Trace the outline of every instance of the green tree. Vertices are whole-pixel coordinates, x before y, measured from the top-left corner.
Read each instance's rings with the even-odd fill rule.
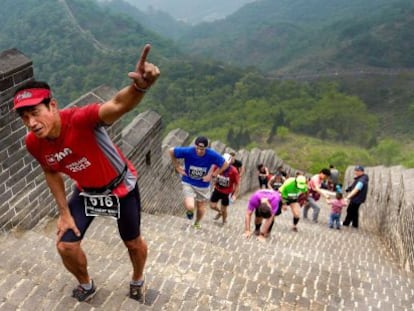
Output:
[[[279,126],[278,128],[277,126],[277,137],[281,139],[282,141],[286,139],[289,133],[289,129],[288,128],[283,126]]]
[[[373,152],[376,156],[380,164],[383,164],[388,166],[391,165],[398,163],[398,160],[401,154],[402,147],[400,143],[395,140],[390,138],[385,138],[387,139],[380,140],[380,141],[377,146],[373,147]]]

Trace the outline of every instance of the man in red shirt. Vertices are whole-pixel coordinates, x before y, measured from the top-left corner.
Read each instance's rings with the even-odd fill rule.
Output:
[[[72,292],[72,296],[80,301],[90,300],[96,292],[95,284],[88,272],[86,255],[81,247],[81,242],[88,228],[95,216],[111,216],[117,219],[120,235],[128,250],[133,269],[130,285],[130,297],[143,303],[145,299],[144,270],[147,254],[147,245],[140,233],[140,217],[141,209],[136,170],[111,140],[104,128],[113,123],[123,115],[138,105],[147,90],[154,84],[160,73],[158,67],[146,61],[151,46],[146,44],[134,71],[127,74],[133,83],[118,92],[112,99],[102,104],[95,103],[80,107],[75,107],[59,110],[57,101],[52,95],[49,85],[45,82],[35,81],[29,82],[17,90],[14,97],[14,108],[21,117],[24,124],[29,130],[25,140],[27,149],[42,167],[46,181],[55,199],[59,212],[57,223],[57,248],[66,269],[74,275],[79,284]],[[61,173],[68,175],[77,184],[68,202],[66,198],[64,183]]]
[[[227,208],[230,204],[230,200],[235,201],[238,195],[240,188],[240,176],[237,168],[230,164],[227,169],[221,173],[217,175],[215,182],[214,190],[211,196],[210,201],[210,208],[218,212],[214,219],[217,220],[221,217],[224,225],[227,220]],[[230,154],[226,153],[223,156],[227,163],[231,164],[232,157]],[[221,209],[218,208],[218,201],[221,201]],[[219,169],[218,167],[215,167],[213,173]]]

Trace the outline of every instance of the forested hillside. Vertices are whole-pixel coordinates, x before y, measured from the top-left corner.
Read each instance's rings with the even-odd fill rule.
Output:
[[[167,38],[177,39],[191,27],[191,26],[181,21],[176,20],[170,15],[166,12],[154,9],[149,9],[144,13],[142,9],[142,5],[137,7],[131,4],[125,0],[113,0],[102,3],[102,7],[108,8],[112,11],[133,17],[137,22],[143,25],[147,28]]]
[[[372,82],[368,79],[357,83],[355,79],[333,81],[334,79],[295,82],[288,79],[275,79],[254,68],[254,63],[245,69],[228,65],[224,62],[194,59],[182,51],[179,45],[152,32],[134,18],[97,5],[93,0],[45,0],[41,2],[33,0],[3,0],[0,6],[0,49],[17,48],[34,61],[35,77],[49,81],[61,106],[103,83],[118,88],[128,83],[127,73],[133,68],[144,44],[148,42],[153,46],[148,60],[160,66],[162,74],[157,84],[146,96],[136,113],[145,109],[153,109],[162,115],[166,130],[179,127],[195,135],[202,133],[213,139],[219,139],[236,148],[271,146],[295,139],[293,135],[307,135],[326,142],[360,146],[372,150],[363,157],[365,163],[380,163],[370,155],[389,154],[390,146],[394,151],[396,146],[383,138],[395,134],[396,129],[407,136],[408,125],[398,129],[390,123],[385,128],[381,123],[396,111],[403,112],[405,108],[411,107],[410,113],[414,116],[413,88],[408,88],[411,75],[398,76],[400,83]],[[373,98],[385,100],[390,110],[384,111],[378,105],[370,107],[365,104]],[[351,155],[341,153],[335,158],[345,167],[349,162],[356,161]],[[394,153],[387,161],[391,163],[398,161],[402,163],[408,159]],[[412,101],[397,109],[393,105],[399,97]],[[354,89],[366,94],[365,84],[374,97],[355,96]],[[291,32],[301,32],[300,28],[291,28]],[[403,113],[406,121],[409,114]],[[328,151],[323,156],[328,159]],[[132,118],[133,114],[124,120]]]
[[[362,98],[367,105],[369,111],[377,115],[381,124],[381,135],[412,135],[411,123],[414,92],[412,86],[414,82],[413,53],[414,41],[409,38],[414,27],[414,2],[403,0],[351,0],[345,2],[341,0],[296,0],[288,1],[280,0],[270,1],[264,0],[249,4],[224,20],[175,31],[174,35],[168,35],[177,27],[169,23],[165,31],[158,31],[174,39],[181,32],[180,46],[193,55],[203,58],[211,58],[226,64],[247,67],[259,67],[265,75],[282,79],[337,81],[342,92]],[[136,10],[123,8],[121,12],[134,16]],[[157,31],[149,22],[148,26]],[[187,35],[182,34],[187,29]],[[122,1],[116,0],[114,4]]]
[[[222,21],[200,25],[189,30],[179,41],[192,54],[219,60],[237,66],[255,66],[267,72],[283,72],[306,71],[310,72],[335,69],[377,67],[389,68],[396,67],[414,67],[414,56],[411,52],[414,47],[414,41],[410,39],[414,28],[414,2],[410,0],[288,0],[263,0],[246,5],[234,14]]]
[[[151,54],[151,59],[161,64],[165,58],[173,58],[180,54],[173,43],[151,32],[125,15],[116,15],[99,8],[94,1],[86,0],[70,0],[66,1],[48,0],[39,1],[33,0],[3,0],[0,4],[0,49],[17,48],[33,60],[36,78],[49,80],[63,104],[104,83],[118,88],[128,82],[127,72],[131,70],[135,64],[145,43],[150,42],[156,47]]]

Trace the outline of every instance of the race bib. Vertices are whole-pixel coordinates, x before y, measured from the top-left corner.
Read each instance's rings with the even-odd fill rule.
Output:
[[[120,218],[120,205],[118,196],[114,195],[115,194],[97,195],[89,194],[81,191],[80,195],[84,197],[85,212],[86,216],[109,216],[118,219]]]
[[[296,199],[299,197],[299,193],[288,193],[287,195],[289,200],[290,198],[291,200]]]
[[[207,176],[207,169],[202,167],[192,166],[192,164],[189,168],[189,177],[193,179],[202,179],[206,174]]]
[[[224,188],[228,188],[230,185],[230,179],[229,177],[225,177],[220,175],[217,177],[217,181],[216,181],[219,186]]]

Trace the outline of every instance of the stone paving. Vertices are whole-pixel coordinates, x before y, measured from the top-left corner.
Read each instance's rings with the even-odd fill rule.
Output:
[[[146,305],[142,305],[128,298],[128,282],[132,271],[127,252],[119,238],[115,221],[108,218],[97,218],[88,231],[84,244],[88,259],[90,272],[98,287],[97,295],[88,303],[80,303],[70,297],[72,288],[76,286],[74,278],[65,270],[55,249],[54,233],[55,223],[53,219],[44,221],[31,231],[3,233],[0,237],[0,310],[226,310],[414,310],[414,274],[400,269],[378,237],[366,231],[349,228],[329,229],[327,225],[328,209],[323,207],[318,224],[301,220],[298,233],[290,231],[292,218],[289,210],[278,217],[269,240],[262,244],[254,237],[246,239],[242,236],[245,210],[247,205],[247,195],[230,206],[228,223],[224,226],[218,221],[212,220],[216,212],[208,211],[199,230],[191,227],[191,222],[183,217],[143,214],[142,230],[149,247],[146,274],[148,289]]]

